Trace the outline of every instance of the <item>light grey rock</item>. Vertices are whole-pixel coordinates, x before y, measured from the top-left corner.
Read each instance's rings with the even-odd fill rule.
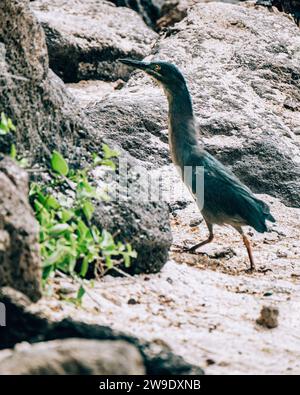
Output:
[[[157,35],[146,25],[138,14],[129,8],[117,7],[108,2],[96,0],[88,0],[84,1],[72,0],[67,1],[61,0],[38,0],[31,3],[32,9],[45,30],[51,68],[66,82],[74,82],[84,79],[98,79],[115,80],[128,77],[128,71],[121,63],[116,63],[116,59],[123,57],[130,57],[141,58],[150,53],[151,44]]]
[[[39,229],[28,202],[28,180],[27,173],[16,165],[14,161],[0,155],[0,286],[10,286],[21,291],[34,301],[38,300],[41,296],[41,263],[39,253],[38,235]]]
[[[140,352],[132,345],[123,341],[107,341],[78,339],[73,339],[57,340],[39,343],[33,345],[25,344],[21,344],[13,351],[8,356],[6,350],[0,352],[0,369],[0,374],[9,375],[115,375],[140,375],[145,374],[145,370]],[[1,358],[2,352],[5,358]]]

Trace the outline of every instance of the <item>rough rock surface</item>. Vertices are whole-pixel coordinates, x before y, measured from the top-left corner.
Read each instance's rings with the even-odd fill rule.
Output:
[[[113,330],[108,326],[90,324],[68,318],[59,321],[46,318],[36,307],[31,305],[28,299],[21,293],[7,287],[5,287],[0,290],[0,302],[5,304],[6,308],[7,318],[6,327],[0,327],[0,349],[10,348],[19,343],[25,341],[31,343],[41,342],[58,339],[78,338],[83,339],[108,340],[115,340],[128,342],[137,348],[141,354],[147,374],[203,374],[203,370],[199,367],[189,364],[181,357],[175,354],[167,347],[162,344],[144,341],[123,332]],[[7,351],[3,352],[2,357],[7,356]]]
[[[209,151],[214,154],[226,165],[230,166],[235,173],[257,193],[264,192],[280,198],[287,204],[295,206],[300,204],[299,191],[300,184],[299,175],[300,153],[299,144],[300,117],[298,112],[300,97],[299,91],[300,71],[299,63],[300,51],[300,32],[290,19],[282,14],[274,14],[262,8],[256,9],[252,6],[217,3],[195,4],[184,20],[177,24],[159,39],[149,59],[167,60],[176,63],[185,74],[192,94],[196,114],[199,118],[201,137]],[[133,156],[147,160],[151,151],[150,161],[154,167],[166,161],[166,150],[161,150],[162,144],[166,139],[162,130],[167,128],[166,100],[160,88],[154,88],[150,78],[136,72],[122,92],[122,108],[120,104],[120,96],[115,93],[110,95],[89,109],[88,115],[97,126],[97,116],[103,122],[103,111],[107,120],[112,119],[112,124],[104,123],[103,130],[109,135],[114,130],[115,135],[122,129],[116,141],[130,147],[129,151]],[[125,130],[130,138],[130,144],[124,135]],[[138,115],[143,113],[147,122]]]
[[[159,29],[166,28],[175,24],[176,23],[181,21],[187,14],[188,9],[200,0],[166,0],[161,10],[161,17],[157,21],[157,26]]]
[[[157,28],[160,29],[166,28],[172,26],[176,23],[181,21],[187,14],[189,8],[198,3],[202,3],[215,2],[217,1],[225,3],[231,3],[236,4],[246,0],[165,0],[161,8],[160,17],[157,21]]]
[[[14,161],[0,155],[0,286],[11,286],[23,292],[34,301],[38,300],[41,296],[41,264],[39,255],[38,234],[38,227],[28,202],[28,178],[26,172],[17,166]]]
[[[99,203],[96,208],[93,219],[95,224],[110,231],[111,234],[115,234],[117,240],[130,243],[137,252],[137,258],[133,260],[131,266],[125,270],[131,274],[146,273],[154,273],[159,272],[166,262],[168,258],[168,252],[172,242],[172,238],[169,219],[169,211],[167,205],[162,202],[145,202],[140,194],[135,198],[123,199],[109,202],[109,204]]]
[[[133,163],[137,165],[152,167],[160,166],[169,163],[168,142],[166,127],[166,114],[167,108],[165,100],[163,99],[160,91],[151,87],[147,83],[147,86],[127,87],[110,95],[105,96],[101,101],[94,101],[86,107],[86,115],[96,129],[100,129],[107,139],[112,140],[116,146],[124,152],[128,153]]]
[[[92,133],[87,121],[72,97],[68,95],[61,80],[49,70],[48,63],[47,49],[43,30],[30,10],[28,0],[3,0],[0,4],[0,95],[1,99],[0,110],[10,116],[17,128],[16,137],[18,150],[26,157],[26,150],[30,152],[29,156],[40,160],[54,149],[60,149],[71,161],[78,156],[78,148],[83,154],[85,145]]]
[[[130,7],[141,15],[146,23],[147,24],[152,27],[154,27],[161,13],[161,10],[166,0],[109,0],[118,6],[125,7]]]
[[[292,15],[295,20],[295,21],[300,27],[300,4],[298,0],[257,0],[256,5],[260,5],[264,6],[269,7],[270,10],[272,10],[272,6],[277,8],[279,11],[287,13]]]
[[[261,310],[259,318],[255,322],[260,325],[270,329],[275,328],[278,326],[278,318],[279,312],[278,308],[271,306],[263,306],[262,310]]]
[[[123,341],[105,341],[78,339],[67,339],[40,343],[33,345],[26,345],[18,347],[7,356],[7,351],[0,352],[0,374],[13,375],[75,375],[141,375],[145,373],[142,358],[137,349],[132,345]]]
[[[129,8],[116,7],[108,2],[93,0],[80,1],[76,0],[38,0],[31,3],[32,8],[45,30],[51,68],[66,82],[74,82],[84,79],[98,79],[114,80],[128,77],[128,70],[115,60],[121,57],[128,57],[141,58],[149,54],[151,44],[156,35],[151,29],[147,27],[139,15]]]

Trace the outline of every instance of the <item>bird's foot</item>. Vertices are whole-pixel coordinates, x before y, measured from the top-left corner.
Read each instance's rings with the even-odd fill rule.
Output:
[[[265,266],[263,266],[259,268],[258,267],[257,272],[262,273],[264,274],[268,272],[272,272],[272,269]]]
[[[270,271],[271,273],[272,271],[272,269],[268,268],[264,266],[263,267],[259,267],[257,270],[255,267],[251,267],[243,271],[248,274],[253,274],[254,272],[261,273],[265,274]]]
[[[175,252],[180,252],[189,253],[195,255],[205,255],[207,256],[208,254],[204,252],[200,251],[197,252],[195,247],[190,247],[179,245],[174,245],[172,246],[176,248]]]

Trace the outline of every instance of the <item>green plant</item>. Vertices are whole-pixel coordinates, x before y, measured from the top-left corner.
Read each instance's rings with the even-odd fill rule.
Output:
[[[70,170],[69,165],[59,152],[54,151],[51,158],[51,168],[49,172],[50,180],[46,186],[35,183],[31,184],[30,197],[35,213],[40,225],[40,245],[43,262],[43,278],[45,282],[56,269],[73,276],[78,272],[83,279],[92,265],[95,271],[95,276],[100,275],[122,263],[127,267],[131,264],[131,259],[137,256],[130,244],[124,244],[120,242],[115,242],[114,237],[106,230],[100,231],[91,221],[95,208],[94,201],[101,199],[101,195],[89,180],[90,168],[78,170]],[[109,161],[117,154],[113,151],[109,151],[105,145],[103,159],[97,156],[93,166],[104,165],[114,167]],[[84,293],[82,289],[78,293],[78,299],[81,299]]]
[[[48,172],[48,183],[32,183],[29,196],[37,219],[40,225],[39,239],[43,266],[43,279],[44,285],[50,275],[57,270],[69,274],[76,279],[85,278],[90,268],[94,268],[95,276],[101,275],[122,263],[128,268],[131,263],[131,259],[137,257],[136,253],[128,243],[115,242],[113,235],[104,229],[100,232],[91,222],[95,208],[94,201],[109,198],[105,193],[99,193],[95,187],[90,181],[90,171],[97,166],[105,166],[115,170],[116,166],[113,159],[119,155],[117,151],[110,149],[108,145],[102,144],[103,156],[93,154],[93,165],[84,169],[76,170],[70,169],[68,163],[59,152],[53,151],[51,158],[51,167]],[[0,123],[0,136],[17,131],[10,118],[1,112]],[[28,166],[27,159],[17,158],[16,144],[11,144],[10,155],[22,167]],[[80,286],[76,298],[71,298],[76,304],[80,304],[85,292],[84,285],[80,279]]]
[[[1,114],[0,121],[0,136],[3,136],[16,131],[16,128],[12,122],[13,121],[9,118],[2,112]],[[10,157],[13,159],[17,162],[19,166],[24,168],[28,166],[28,162],[26,158],[18,158],[17,156],[17,152],[15,144],[11,144],[10,149]]]
[[[0,135],[5,135],[11,132],[15,132],[16,130],[15,126],[13,124],[11,119],[9,118],[2,112],[1,114],[0,123]]]

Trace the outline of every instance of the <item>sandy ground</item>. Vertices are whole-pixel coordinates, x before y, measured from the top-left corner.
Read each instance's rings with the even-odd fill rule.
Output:
[[[87,286],[89,295],[85,296],[81,308],[63,300],[57,289],[67,293],[78,287],[73,285],[69,279],[54,279],[52,295],[43,299],[35,308],[40,309],[49,316],[59,319],[67,315],[90,322],[105,324],[147,339],[158,339],[169,345],[175,352],[185,357],[189,361],[204,368],[207,374],[300,374],[300,210],[285,207],[278,200],[264,196],[271,206],[277,222],[272,231],[263,235],[248,231],[252,238],[258,271],[249,275],[245,271],[248,266],[247,254],[237,233],[229,228],[216,227],[216,238],[214,243],[202,249],[209,255],[193,255],[185,253],[171,252],[170,260],[159,274],[143,275],[127,278],[118,278],[107,276],[92,286]],[[175,244],[182,244],[186,239],[191,244],[206,237],[206,230],[203,223],[196,227],[191,227],[189,222],[200,217],[194,204],[189,204],[186,209],[180,210],[171,217]],[[276,306],[279,310],[279,324],[277,328],[269,329],[259,326],[256,321],[263,305]]]

